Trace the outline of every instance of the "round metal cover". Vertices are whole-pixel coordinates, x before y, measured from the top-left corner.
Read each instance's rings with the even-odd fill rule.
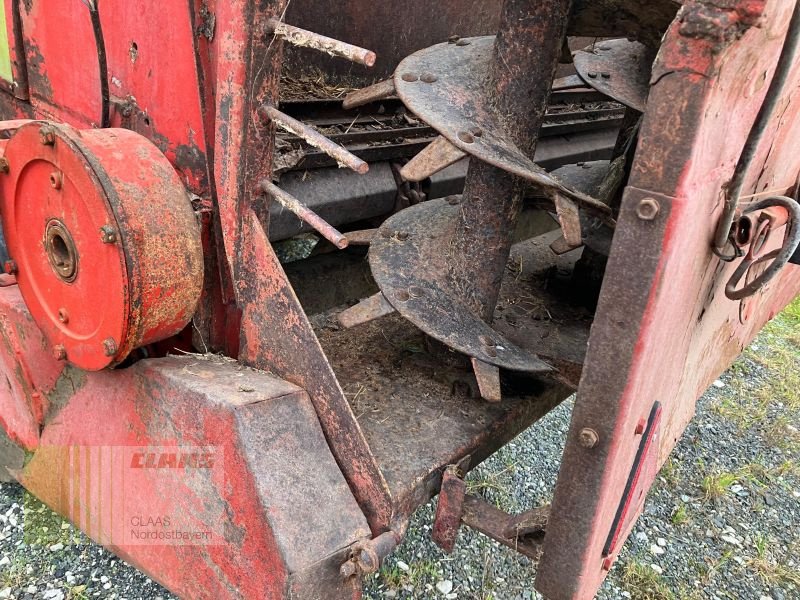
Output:
[[[184,187],[164,155],[146,139],[128,130],[111,129],[79,131],[67,126],[36,122],[22,126],[6,146],[5,155],[9,164],[9,173],[0,176],[0,207],[9,253],[16,266],[16,279],[29,310],[50,344],[54,355],[88,371],[118,364],[134,349],[178,333],[190,319],[198,302],[202,280],[202,254],[198,227]]]

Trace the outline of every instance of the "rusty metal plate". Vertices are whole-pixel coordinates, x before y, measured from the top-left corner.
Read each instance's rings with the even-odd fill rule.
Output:
[[[583,80],[594,89],[619,102],[640,112],[645,111],[650,86],[651,68],[654,57],[653,52],[641,43],[624,39],[600,42],[575,53],[573,59],[576,70]]]
[[[469,309],[448,279],[449,243],[459,222],[460,206],[450,204],[445,199],[419,204],[398,213],[385,222],[370,248],[369,259],[374,279],[387,299],[400,314],[425,332],[453,349],[493,365],[515,371],[534,373],[548,372],[553,369],[533,353],[521,348],[507,339]]]
[[[402,60],[395,73],[395,85],[398,96],[413,113],[438,131],[456,147],[484,162],[547,188],[555,188],[564,194],[577,200],[596,203],[593,199],[568,187],[533,162],[512,142],[490,104],[490,96],[484,87],[492,62],[495,36],[486,36],[461,39],[454,43],[442,43],[422,50]]]

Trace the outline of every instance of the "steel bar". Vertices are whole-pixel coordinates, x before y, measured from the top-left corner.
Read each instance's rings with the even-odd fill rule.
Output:
[[[258,111],[281,128],[298,136],[311,145],[319,149],[336,160],[340,164],[345,166],[361,174],[365,174],[369,169],[368,164],[351,153],[341,146],[335,143],[314,129],[280,111],[272,106],[262,105]]]
[[[380,100],[387,98],[395,94],[396,91],[393,77],[389,79],[380,82],[368,87],[352,92],[346,96],[342,104],[343,108],[347,110],[355,108]]]
[[[495,41],[493,66],[486,92],[491,98],[507,135],[531,159],[534,155],[538,134],[544,118],[565,32],[571,0],[559,0],[543,3],[533,3],[523,0],[505,0],[502,11],[500,31]],[[516,219],[520,209],[523,187],[513,175],[472,158],[466,180],[462,208],[462,223],[453,239],[451,276],[453,283],[469,306],[485,320],[490,321],[494,312],[503,272],[508,259]]]
[[[300,28],[289,25],[277,19],[269,19],[269,25],[274,35],[296,46],[309,48],[323,52],[332,56],[337,56],[371,68],[376,62],[376,54],[369,50],[362,48]]]
[[[343,311],[338,315],[337,319],[340,325],[347,329],[369,322],[392,313],[395,309],[380,292]]]
[[[419,182],[424,180],[466,157],[467,153],[456,147],[443,136],[439,136],[422,151],[409,161],[401,170],[402,177],[408,181]]]
[[[262,191],[268,194],[276,201],[289,210],[302,220],[312,227],[322,236],[340,249],[345,249],[348,245],[348,241],[346,237],[318,215],[303,204],[292,195],[279,188],[270,181],[264,179],[259,186]]]

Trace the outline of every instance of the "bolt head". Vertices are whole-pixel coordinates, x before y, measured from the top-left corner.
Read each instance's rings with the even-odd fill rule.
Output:
[[[3,268],[5,273],[9,275],[17,274],[18,269],[17,265],[15,261],[10,259],[10,260],[5,261]]]
[[[117,240],[117,235],[116,231],[114,227],[110,225],[105,225],[100,228],[101,238],[101,242],[108,244],[115,243]]]
[[[636,214],[640,219],[650,221],[655,219],[660,210],[660,204],[653,198],[647,197],[640,200],[636,208]]]
[[[401,77],[403,81],[408,82],[415,82],[419,80],[419,76],[417,74],[413,73],[404,73]]]
[[[405,231],[397,231],[395,235],[396,239],[400,241],[404,241],[408,239],[409,235],[409,233]]]
[[[592,448],[598,444],[599,440],[599,436],[597,432],[593,429],[589,428],[582,428],[579,434],[579,442],[582,447],[587,448]]]
[[[116,354],[118,349],[116,341],[112,338],[108,338],[103,341],[103,348],[105,356],[112,357]]]
[[[435,74],[431,73],[425,73],[421,76],[420,80],[426,83],[432,83],[437,82],[438,78]]]
[[[53,346],[52,350],[52,354],[54,359],[60,361],[65,360],[67,355],[66,350],[64,346],[60,344]]]
[[[40,140],[43,145],[52,146],[56,143],[56,134],[54,128],[48,125],[45,125],[39,129]]]

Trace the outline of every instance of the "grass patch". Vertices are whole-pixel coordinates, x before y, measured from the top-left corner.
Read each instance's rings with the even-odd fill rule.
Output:
[[[631,594],[631,597],[637,600],[676,600],[677,597],[664,580],[663,577],[647,565],[633,561],[626,565],[622,578],[623,589]]]
[[[685,524],[689,521],[689,516],[688,511],[685,505],[681,504],[674,510],[671,516],[671,521],[673,525],[678,526]]]
[[[735,473],[723,472],[706,475],[701,482],[701,488],[704,494],[706,500],[716,500],[724,496],[730,486],[739,479]]]
[[[748,562],[748,567],[755,572],[765,585],[769,586],[791,584],[796,586],[800,586],[800,572],[795,568],[787,566],[784,561],[776,559],[771,549],[775,546],[774,542],[762,534],[758,534],[754,541],[754,546],[756,550],[756,556]]]

